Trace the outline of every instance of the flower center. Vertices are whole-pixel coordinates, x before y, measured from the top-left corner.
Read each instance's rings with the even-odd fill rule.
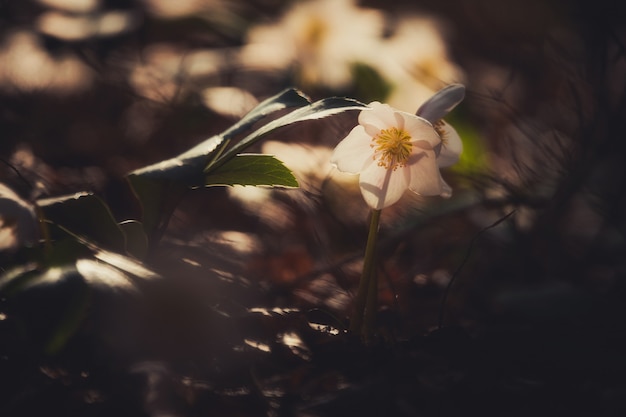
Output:
[[[412,148],[411,137],[406,131],[394,127],[381,130],[372,140],[371,148],[375,148],[374,153],[374,159],[378,159],[378,165],[388,169],[396,169],[405,165],[411,153]]]
[[[302,42],[304,47],[315,48],[319,47],[326,36],[328,31],[327,24],[321,19],[316,17],[312,17],[310,21],[306,23],[304,30],[303,29]]]

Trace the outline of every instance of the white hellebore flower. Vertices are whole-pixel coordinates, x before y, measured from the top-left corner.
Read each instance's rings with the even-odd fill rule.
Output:
[[[335,88],[344,88],[352,83],[352,65],[357,62],[368,62],[378,60],[377,49],[384,32],[384,16],[381,11],[360,7],[355,0],[317,0],[309,1],[295,2],[278,24],[253,27],[249,32],[247,43],[240,58],[244,65],[270,69],[285,69],[293,66],[299,81],[305,85],[314,85]]]
[[[464,98],[465,87],[456,83],[441,90],[421,106],[415,115],[394,109],[388,105],[375,102],[369,103],[369,108],[360,112],[358,119],[359,123],[335,148],[331,161],[340,171],[359,175],[359,183],[362,195],[369,206],[377,210],[387,207],[397,202],[407,189],[424,196],[440,195],[446,197],[451,196],[451,189],[442,178],[439,169],[456,163],[462,150],[462,143],[456,131],[441,119]]]

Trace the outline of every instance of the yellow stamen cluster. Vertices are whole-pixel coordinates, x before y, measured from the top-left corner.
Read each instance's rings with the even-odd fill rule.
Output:
[[[327,35],[328,29],[327,24],[323,20],[319,18],[313,17],[304,28],[302,37],[305,48],[306,47],[316,48],[320,46],[322,42]]]
[[[381,130],[377,135],[373,137],[371,147],[375,148],[374,159],[378,159],[378,165],[387,169],[396,169],[405,165],[411,153],[412,148],[411,137],[406,131],[394,127]]]

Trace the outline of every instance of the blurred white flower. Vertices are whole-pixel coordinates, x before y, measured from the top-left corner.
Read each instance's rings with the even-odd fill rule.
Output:
[[[380,11],[358,7],[353,0],[318,0],[297,3],[287,12],[278,24],[255,27],[249,32],[247,46],[242,50],[241,59],[244,66],[280,70],[293,66],[299,79],[303,85],[321,85],[332,88],[342,88],[351,84],[351,65],[357,62],[370,62],[373,54],[379,49],[373,45],[378,43],[383,33],[384,19]]]
[[[98,9],[101,5],[101,0],[37,0],[37,2],[46,7],[71,13],[89,13],[94,11]]]
[[[142,0],[142,1],[149,13],[161,18],[174,19],[192,15],[199,15],[204,12],[214,12],[228,4],[225,0],[178,0],[174,1],[170,0]]]
[[[442,117],[458,104],[464,98],[464,87],[460,85],[452,85],[438,93],[421,106],[417,115],[406,113],[395,109],[388,105],[377,102],[370,103],[370,109],[361,111],[358,118],[359,124],[335,148],[331,161],[341,171],[359,175],[359,186],[364,199],[371,208],[379,210],[397,202],[408,189],[418,194],[427,196],[440,195],[446,197],[451,196],[451,190],[440,175],[439,168],[451,165],[457,161],[462,148],[462,144],[458,135],[451,126],[442,121]]]
[[[250,93],[242,89],[234,87],[212,87],[205,89],[202,93],[202,98],[203,102],[208,108],[217,113],[227,117],[237,118],[241,118],[258,104],[258,100]]]
[[[116,10],[107,12],[84,14],[82,15],[65,13],[57,11],[48,11],[41,14],[36,23],[36,27],[40,32],[53,37],[67,41],[80,41],[93,38],[117,36],[128,32],[136,28],[140,22],[141,18],[137,12],[129,11]]]
[[[375,69],[385,78],[391,81],[395,87],[384,101],[397,108],[408,108],[414,105],[416,97],[422,97],[431,95],[443,85],[458,82],[463,82],[464,72],[450,59],[444,37],[442,25],[432,18],[410,16],[401,18],[394,26],[394,30],[391,36],[381,42],[378,55],[386,58],[371,62]]]
[[[43,91],[51,91],[59,93],[65,93],[81,91],[89,87],[93,79],[93,72],[79,59],[69,52],[59,53],[54,56],[50,55],[41,44],[39,39],[34,33],[27,31],[18,31],[8,35],[0,48],[0,89],[18,92]]]

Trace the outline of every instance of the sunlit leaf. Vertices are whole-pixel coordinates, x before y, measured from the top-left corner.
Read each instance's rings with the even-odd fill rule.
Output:
[[[285,167],[283,163],[271,155],[255,154],[239,154],[208,174],[205,181],[207,186],[220,185],[268,186],[298,187],[298,183],[290,170]]]
[[[289,89],[261,103],[240,121],[224,132],[208,139],[200,144],[174,158],[151,165],[132,172],[128,175],[129,182],[142,206],[143,211],[142,222],[151,241],[157,240],[165,229],[168,219],[184,193],[188,189],[221,183],[230,184],[265,185],[269,182],[278,185],[295,186],[295,178],[275,166],[267,172],[268,164],[262,164],[258,168],[266,170],[259,173],[259,179],[252,178],[249,172],[244,175],[240,164],[231,165],[230,169],[219,172],[220,177],[206,178],[261,138],[277,129],[297,122],[322,118],[349,110],[362,109],[365,105],[357,101],[344,98],[330,98],[311,103],[297,90]],[[300,107],[262,126],[226,150],[230,142],[234,137],[249,129],[262,118],[272,113],[291,107]],[[228,170],[237,178],[228,178],[224,175]]]
[[[227,142],[237,135],[249,129],[261,119],[277,111],[289,108],[306,106],[310,101],[295,89],[288,89],[262,102],[239,121],[221,134],[213,136],[183,153],[175,157],[134,171],[129,174],[129,178],[133,184],[135,176],[157,180],[177,181],[190,186],[202,186],[204,181],[203,169],[209,161],[209,156],[221,146],[225,146]]]
[[[127,178],[131,187],[142,207],[142,222],[145,230],[151,240],[158,239],[165,228],[170,215],[182,196],[189,187],[199,187],[205,185],[205,175],[203,170],[213,157],[226,147],[231,139],[252,127],[256,122],[273,113],[287,108],[300,107],[308,104],[309,100],[295,89],[288,89],[262,102],[239,121],[227,130],[206,140],[178,156],[137,170],[130,173]]]
[[[208,173],[232,158],[236,155],[241,153],[247,148],[268,134],[280,128],[302,121],[319,119],[351,110],[362,110],[365,104],[346,98],[333,97],[321,100],[295,110],[285,115],[266,124],[247,136],[227,150],[216,160],[208,165],[204,171]]]

